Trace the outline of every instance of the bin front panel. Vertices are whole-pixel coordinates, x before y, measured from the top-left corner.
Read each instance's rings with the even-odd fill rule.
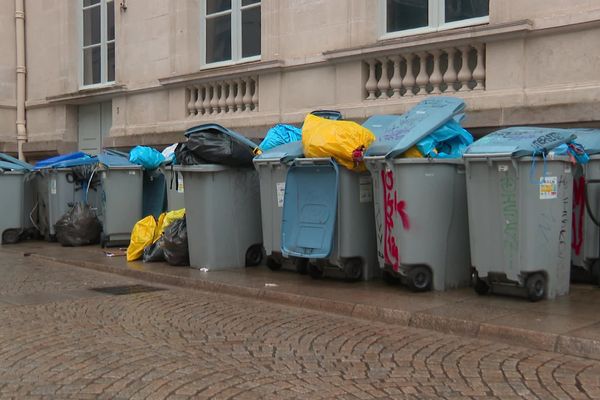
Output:
[[[252,245],[260,244],[262,240],[258,174],[253,170],[228,168],[216,171],[180,167],[186,183],[185,196],[185,203],[191,266],[198,268],[207,268],[214,270],[245,267],[246,252]]]
[[[135,223],[144,217],[142,214],[142,202],[143,178],[141,169],[137,168],[130,169],[109,169],[101,172],[102,182],[102,199],[101,212],[104,234],[111,241],[125,241],[129,239],[132,230]]]
[[[260,192],[263,244],[267,255],[281,252],[281,233],[282,215],[284,200],[286,178],[288,167],[284,164],[277,162],[255,164],[259,175],[260,185]]]
[[[184,198],[185,188],[185,181],[181,172],[177,172],[173,171],[169,168],[164,171],[167,195],[167,203],[168,211],[173,211],[185,208],[185,202]]]
[[[0,173],[0,203],[3,211],[0,215],[0,236],[6,229],[15,228],[22,228],[24,225],[24,217],[25,211],[23,207],[25,202],[24,195],[24,173],[8,172],[6,173]]]

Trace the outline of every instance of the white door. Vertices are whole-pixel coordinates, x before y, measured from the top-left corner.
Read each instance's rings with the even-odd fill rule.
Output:
[[[109,134],[112,123],[112,102],[105,102],[79,106],[78,111],[78,146],[79,150],[92,155],[97,155],[100,151],[102,147],[102,139]]]

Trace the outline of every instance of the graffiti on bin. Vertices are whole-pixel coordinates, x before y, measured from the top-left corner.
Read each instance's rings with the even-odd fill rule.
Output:
[[[394,234],[394,218],[396,214],[400,217],[403,229],[410,230],[410,223],[408,215],[406,211],[406,202],[402,200],[398,200],[397,191],[393,190],[394,186],[394,181],[393,172],[382,170],[381,175],[383,190],[384,216],[384,255],[385,263],[391,265],[397,272],[400,264],[400,257],[395,235]]]
[[[572,239],[571,246],[575,254],[576,255],[580,255],[583,243],[583,224],[585,212],[585,180],[583,176],[581,176],[573,181],[573,202],[572,225]]]
[[[506,260],[512,269],[514,262],[514,258],[517,253],[518,245],[518,211],[516,197],[516,183],[513,175],[509,174],[502,174],[500,182],[502,209],[502,214],[505,222],[503,228],[503,247]]]
[[[572,228],[572,224],[568,227],[569,217],[569,213],[572,213],[572,205],[570,205],[569,193],[566,190],[566,180],[563,174],[559,179],[559,193],[562,193],[562,204],[561,221],[561,225],[559,233],[559,252],[558,254],[559,258],[563,259],[566,257],[570,257],[570,246],[571,244],[568,236]]]

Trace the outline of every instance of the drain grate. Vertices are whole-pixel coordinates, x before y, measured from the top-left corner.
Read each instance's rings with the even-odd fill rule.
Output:
[[[94,288],[90,288],[89,290],[112,295],[128,295],[132,294],[153,292],[166,290],[167,289],[155,287],[143,285],[127,285],[125,286],[102,287]]]

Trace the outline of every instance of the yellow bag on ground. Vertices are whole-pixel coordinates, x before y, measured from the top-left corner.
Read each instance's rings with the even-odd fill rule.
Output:
[[[184,217],[185,215],[185,207],[184,209],[176,210],[161,214],[162,220],[159,216],[159,222],[156,233],[154,241],[158,240],[164,231],[171,223]]]
[[[156,231],[157,223],[154,216],[150,215],[137,222],[133,228],[128,249],[127,250],[127,261],[135,261],[142,257],[144,248],[153,243],[154,236]]]
[[[341,165],[353,171],[361,172],[366,170],[362,157],[364,152],[376,138],[374,134],[369,130],[354,122],[350,121],[331,120],[310,114],[305,118],[302,130],[302,140],[305,157],[310,158],[332,157]]]

